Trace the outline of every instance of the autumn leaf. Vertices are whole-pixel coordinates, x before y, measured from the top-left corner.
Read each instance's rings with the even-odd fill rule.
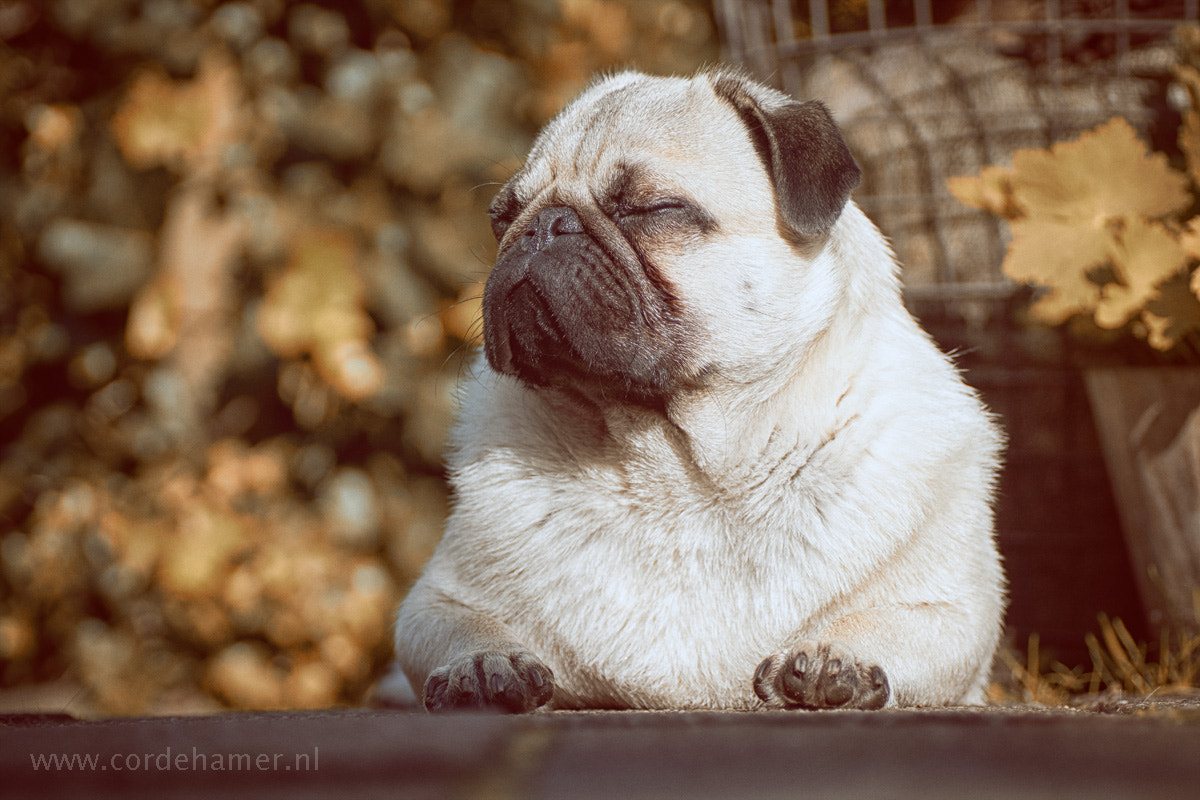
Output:
[[[36,107],[29,115],[27,124],[30,128],[30,139],[37,148],[49,153],[61,152],[76,144],[84,127],[84,118],[81,109],[74,106],[53,104]]]
[[[1014,206],[1013,197],[1012,172],[1006,168],[991,166],[982,170],[978,176],[960,176],[947,179],[947,188],[960,201],[967,205],[985,210],[1002,217],[1011,219],[1020,215],[1019,210]]]
[[[1026,216],[1069,221],[1100,228],[1114,218],[1138,216],[1156,219],[1183,209],[1191,200],[1186,176],[1169,167],[1165,154],[1150,153],[1129,123],[1118,117],[1072,141],[1055,144],[1050,150],[1021,150],[1014,155],[1012,177],[1014,198]]]
[[[1187,262],[1187,253],[1173,235],[1161,225],[1134,216],[1123,229],[1115,234],[1109,243],[1111,260],[1118,271],[1119,281],[1105,285],[1095,312],[1095,321],[1101,328],[1114,329],[1126,324],[1157,292],[1157,287],[1168,278],[1181,271]]]
[[[1178,236],[1179,243],[1190,257],[1194,259],[1200,260],[1200,215],[1189,220]]]
[[[176,343],[180,321],[179,288],[168,278],[159,275],[142,288],[131,302],[126,332],[126,345],[131,354],[141,359],[158,359],[169,353]]]
[[[1181,234],[1154,221],[1181,211],[1191,203],[1187,177],[1170,167],[1164,154],[1150,152],[1127,121],[1117,117],[1072,141],[1059,143],[1046,150],[1018,150],[1011,169],[988,167],[977,176],[949,179],[948,188],[960,201],[1011,219],[1013,237],[1002,266],[1009,278],[1045,288],[1030,310],[1038,320],[1057,325],[1077,314],[1093,315],[1096,326],[1109,329],[1120,327],[1136,317],[1147,301],[1154,297],[1160,284],[1183,268],[1189,256],[1200,257],[1200,229],[1193,225]],[[1097,277],[1110,274],[1115,280]]]
[[[1088,273],[1105,262],[1108,256],[1107,235],[1105,231],[1060,222],[1037,219],[1021,219],[1012,223],[1013,238],[1004,262],[1005,273],[1015,280],[1047,286],[1049,290],[1036,301],[1031,310],[1035,317],[1050,324],[1059,324],[1074,314],[1092,310],[1100,298],[1100,287],[1089,279]]]
[[[354,264],[358,251],[352,237],[340,231],[315,230],[302,233],[292,246],[289,263],[283,275],[269,290],[258,318],[259,331],[266,343],[280,356],[291,358],[309,354],[321,376],[345,397],[357,400],[371,396],[382,386],[382,367],[367,343],[374,325],[363,309],[364,288]]]
[[[1190,288],[1186,275],[1178,274],[1161,284],[1154,298],[1147,303],[1141,317],[1146,329],[1147,342],[1153,347],[1161,351],[1169,350],[1186,334],[1200,329],[1200,300],[1195,292],[1196,276],[1199,272],[1192,275]]]
[[[213,594],[223,583],[231,561],[236,553],[247,546],[246,530],[242,522],[233,515],[198,503],[184,515],[171,547],[165,549],[159,568],[159,581],[167,591],[185,597],[200,597]]]
[[[237,140],[241,122],[241,92],[237,69],[226,57],[212,53],[203,59],[197,77],[190,81],[173,81],[160,71],[146,71],[135,79],[111,124],[118,147],[129,162],[139,168],[167,165],[179,169],[189,166],[195,168],[214,161],[224,147]]]
[[[183,181],[169,199],[159,240],[159,270],[140,290],[131,303],[125,338],[130,353],[144,359],[170,358],[172,371],[181,379],[182,392],[172,412],[176,419],[189,421],[188,429],[195,430],[195,422],[212,410],[233,344],[232,316],[235,310],[233,275],[246,239],[246,220],[217,206],[214,188],[206,180]]]

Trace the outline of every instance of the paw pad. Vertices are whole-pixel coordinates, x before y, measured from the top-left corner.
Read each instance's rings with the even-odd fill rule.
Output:
[[[838,708],[879,709],[887,702],[890,691],[885,671],[877,665],[857,659],[846,649],[838,645],[807,642],[799,645],[788,653],[777,654],[764,660],[756,670],[753,684],[756,695],[770,706],[788,708],[821,709]]]

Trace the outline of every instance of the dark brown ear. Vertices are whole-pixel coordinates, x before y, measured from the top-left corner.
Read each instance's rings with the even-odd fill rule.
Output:
[[[778,208],[786,227],[806,237],[822,236],[831,228],[860,179],[861,173],[826,107],[818,101],[800,102],[791,101],[765,109],[751,94],[745,81],[731,76],[717,78],[714,84],[715,93],[730,103],[746,125],[754,145],[774,183]]]

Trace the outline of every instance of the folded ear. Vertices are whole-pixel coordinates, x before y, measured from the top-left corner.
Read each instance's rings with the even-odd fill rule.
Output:
[[[746,79],[725,74],[713,81],[713,87],[718,96],[730,103],[748,129],[751,139],[774,184],[777,206],[783,221],[789,229],[805,237],[815,237],[825,234],[837,220],[854,187],[859,183],[861,173],[826,107],[818,101],[800,102],[765,97],[770,90],[761,89],[765,102],[760,102],[754,95],[757,87]]]

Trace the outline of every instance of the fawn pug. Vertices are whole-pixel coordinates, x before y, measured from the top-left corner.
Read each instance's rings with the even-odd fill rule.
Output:
[[[443,539],[397,613],[397,663],[427,709],[474,708],[856,708],[981,703],[1004,612],[1004,578],[994,539],[992,497],[1003,437],[976,395],[905,309],[896,262],[881,234],[849,198],[860,172],[824,105],[793,100],[734,71],[717,69],[684,79],[623,72],[597,81],[543,129],[522,168],[497,194],[491,212],[500,249],[483,297],[484,353],[466,383],[448,462],[455,499]]]

